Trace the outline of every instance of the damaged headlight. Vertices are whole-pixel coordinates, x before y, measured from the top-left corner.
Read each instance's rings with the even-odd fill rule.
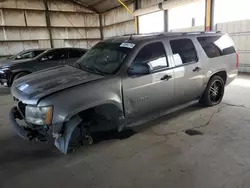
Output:
[[[38,107],[26,106],[25,113],[25,117],[27,122],[37,125],[51,125],[52,122],[53,108],[52,106],[44,107]]]

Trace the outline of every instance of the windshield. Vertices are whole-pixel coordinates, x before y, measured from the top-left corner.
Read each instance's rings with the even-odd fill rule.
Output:
[[[91,72],[103,74],[115,74],[122,64],[123,64],[124,60],[128,54],[131,50],[131,48],[125,47],[121,47],[121,43],[113,43],[101,42],[96,45],[89,51],[80,59],[78,60],[74,66],[86,70],[86,69]]]

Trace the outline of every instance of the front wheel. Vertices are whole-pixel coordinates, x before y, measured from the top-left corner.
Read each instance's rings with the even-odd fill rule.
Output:
[[[217,105],[221,102],[224,95],[225,84],[223,80],[220,76],[213,76],[210,80],[202,97],[200,102],[207,106],[213,106]]]

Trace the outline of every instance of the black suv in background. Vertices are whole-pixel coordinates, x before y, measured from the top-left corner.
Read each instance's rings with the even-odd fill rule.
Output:
[[[69,65],[73,64],[82,56],[87,52],[87,49],[77,48],[56,48],[54,49],[48,49],[46,50],[42,53],[33,58],[29,58],[9,59],[8,61],[4,60],[0,61],[0,81],[1,85],[7,86],[9,87],[12,85],[13,81],[21,77],[31,73],[34,72],[44,69],[61,65]]]
[[[6,59],[1,60],[2,63],[4,61],[6,63],[10,61],[23,59],[34,58],[42,53],[47,50],[49,49],[27,49],[29,50],[24,50],[20,52],[19,53],[6,58]]]

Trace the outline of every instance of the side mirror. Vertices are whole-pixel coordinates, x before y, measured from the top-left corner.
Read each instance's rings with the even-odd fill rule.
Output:
[[[150,72],[149,68],[147,64],[139,63],[132,63],[128,70],[128,75],[131,76],[140,76],[149,74]]]

